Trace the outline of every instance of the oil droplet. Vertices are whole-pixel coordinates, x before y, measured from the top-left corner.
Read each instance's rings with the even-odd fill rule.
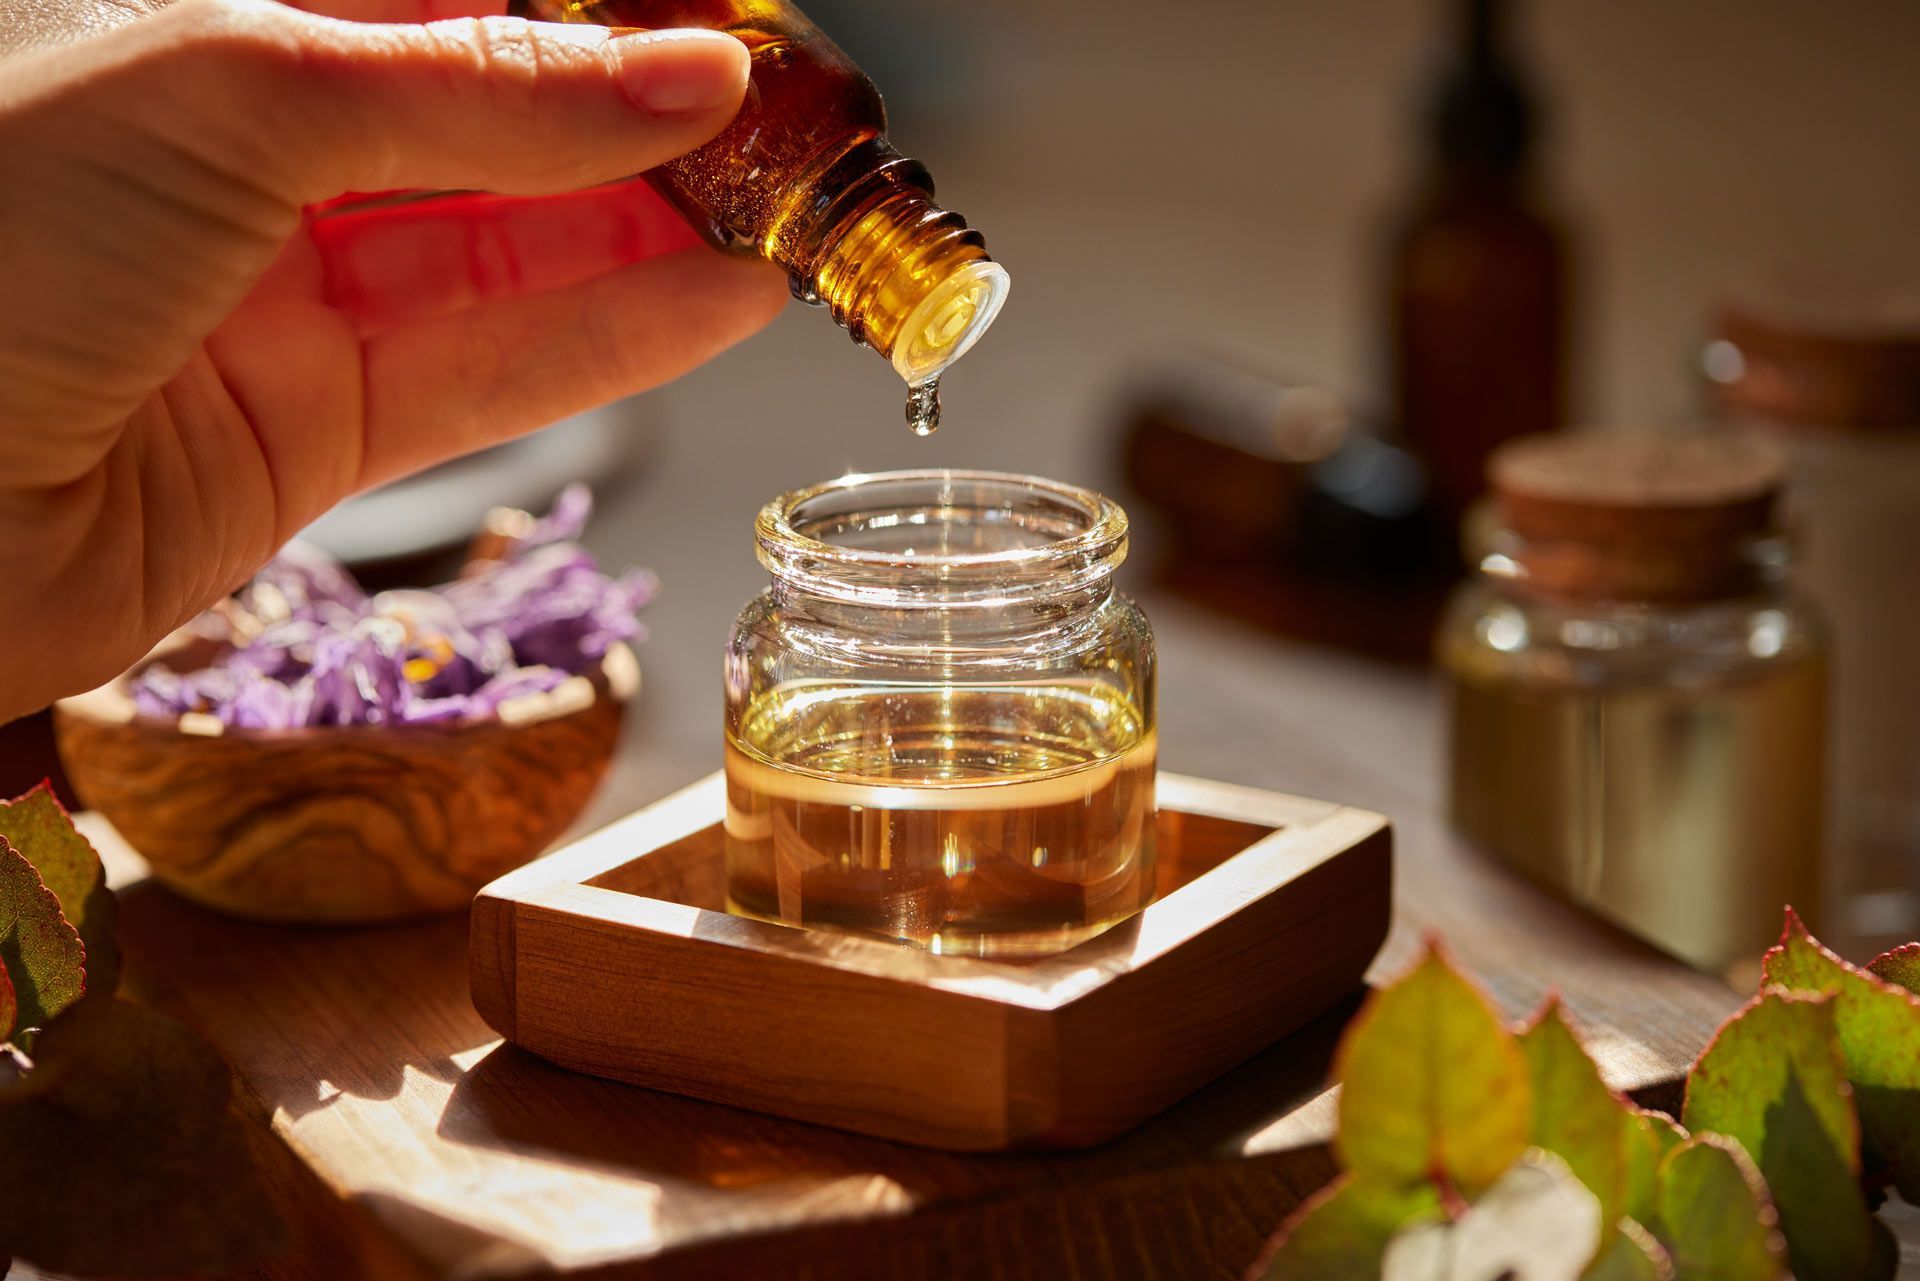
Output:
[[[941,417],[941,407],[938,377],[923,382],[910,384],[905,413],[908,424],[917,436],[924,437],[932,435],[939,428]]]

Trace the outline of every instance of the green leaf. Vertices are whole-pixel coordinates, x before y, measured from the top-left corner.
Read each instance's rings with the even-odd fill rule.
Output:
[[[0,1043],[6,1042],[14,1031],[17,1017],[17,1001],[12,983],[4,961],[0,959]]]
[[[1908,943],[1884,953],[1870,962],[1867,968],[1878,977],[1913,992],[1920,992],[1920,942]]]
[[[1686,1140],[1687,1134],[1662,1112],[1635,1109],[1629,1110],[1623,1121],[1623,1160],[1625,1168],[1624,1214],[1644,1225],[1658,1221],[1658,1169],[1667,1154]]]
[[[16,1028],[42,1028],[85,992],[85,950],[79,935],[62,914],[56,896],[44,885],[34,867],[0,836],[0,964],[6,965],[17,1005]]]
[[[0,1242],[42,1269],[88,1275],[222,1273],[256,1263],[285,1243],[284,1227],[254,1168],[245,1125],[229,1107],[229,1072],[215,1050],[183,1024],[156,1012],[115,1000],[80,1002],[45,1028],[36,1042],[34,1069],[0,1094]]]
[[[1443,1214],[1436,1189],[1428,1182],[1403,1187],[1343,1174],[1300,1207],[1281,1230],[1264,1264],[1252,1273],[1262,1281],[1374,1281],[1380,1274],[1382,1256],[1389,1240],[1403,1227],[1439,1218]]]
[[[1823,994],[1793,994],[1770,988],[1722,1025],[1690,1072],[1682,1120],[1696,1137],[1707,1130],[1733,1137],[1753,1156],[1776,1204],[1797,1281],[1860,1281],[1891,1276],[1891,1243],[1880,1224],[1869,1216],[1859,1184],[1859,1132],[1837,1040],[1834,998]]]
[[[1492,1183],[1526,1150],[1532,1107],[1527,1066],[1518,1044],[1481,994],[1436,951],[1430,950],[1405,977],[1373,994],[1352,1021],[1336,1054],[1335,1074],[1342,1084],[1337,1152],[1343,1164],[1357,1174],[1397,1186],[1444,1176],[1470,1198]]]
[[[1627,1191],[1625,1139],[1627,1105],[1604,1084],[1596,1067],[1565,1018],[1559,1002],[1551,999],[1519,1039],[1531,1076],[1533,1108],[1531,1142],[1560,1156],[1600,1203],[1602,1222],[1611,1223],[1623,1214]]]
[[[1648,1229],[1634,1219],[1621,1217],[1601,1253],[1583,1275],[1582,1281],[1674,1281],[1676,1274],[1675,1265],[1668,1251]]]
[[[46,782],[10,802],[0,803],[0,839],[6,840],[32,864],[59,901],[63,914],[79,933],[86,947],[87,992],[96,996],[108,996],[117,988],[119,963],[114,924],[115,900],[106,886],[103,866],[97,852],[75,827]]]
[[[1382,1281],[1498,1281],[1512,1276],[1531,1281],[1576,1281],[1595,1258],[1600,1243],[1602,1223],[1599,1203],[1559,1156],[1532,1148],[1502,1174],[1456,1222],[1422,1224],[1403,1231],[1389,1243],[1380,1273]]]
[[[1781,942],[1763,957],[1764,982],[1783,988],[1832,994],[1835,1027],[1860,1120],[1867,1169],[1889,1169],[1904,1199],[1920,1203],[1920,999],[1905,989],[1844,961],[1813,938],[1796,915],[1789,912]]]
[[[1709,1133],[1693,1137],[1668,1156],[1661,1169],[1661,1225],[1682,1281],[1778,1281],[1786,1271],[1786,1248],[1775,1209],[1762,1178],[1744,1148],[1727,1136]]]

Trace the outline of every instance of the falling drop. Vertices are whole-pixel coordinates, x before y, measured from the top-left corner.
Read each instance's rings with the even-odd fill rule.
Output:
[[[924,437],[932,435],[939,428],[941,417],[941,405],[939,393],[939,378],[934,378],[918,383],[910,384],[905,414],[908,424],[917,436]]]

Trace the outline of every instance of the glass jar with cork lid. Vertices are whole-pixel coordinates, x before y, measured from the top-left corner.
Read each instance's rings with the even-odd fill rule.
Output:
[[[1477,577],[1459,591],[1442,626],[1440,649],[1451,692],[1451,812],[1457,830],[1530,878],[1695,965],[1722,973],[1753,961],[1778,935],[1784,905],[1818,920],[1824,774],[1826,659],[1822,624],[1785,586],[1790,549],[1776,517],[1783,476],[1775,453],[1746,441],[1704,434],[1585,434],[1527,438],[1500,449],[1490,462],[1490,518],[1480,540]]]
[[[1920,367],[1920,314],[1910,290],[1905,299],[1864,306],[1749,305],[1725,308],[1702,359],[1722,423],[1731,431],[1781,450],[1787,461],[1792,512],[1808,531],[1794,570],[1795,582],[1820,608],[1833,630],[1832,859],[1828,880],[1829,936],[1839,945],[1867,955],[1920,933],[1920,665],[1913,654],[1920,621]]]
[[[758,515],[755,541],[773,582],[738,617],[726,654],[726,847],[729,910],[782,923],[862,934],[952,954],[1004,956],[1053,952],[1101,932],[1145,906],[1154,886],[1155,651],[1146,617],[1112,583],[1127,548],[1126,514],[1104,496],[1037,478],[984,472],[911,471],[852,476],[778,497]]]

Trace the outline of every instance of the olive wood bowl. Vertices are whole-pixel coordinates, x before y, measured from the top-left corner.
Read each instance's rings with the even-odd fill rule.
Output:
[[[638,689],[639,668],[630,649],[620,645],[592,677],[576,677],[550,693],[507,702],[497,718],[402,727],[350,726],[264,730],[226,727],[210,716],[189,714],[174,722],[137,715],[129,687],[139,667],[98,690],[63,700],[53,709],[57,744],[79,801],[104,815],[149,863],[156,878],[190,900],[235,916],[276,922],[373,923],[466,909],[478,888],[541,854],[583,810],[610,761],[626,703]],[[198,638],[158,649],[141,666],[163,659],[182,671],[204,665],[219,645]]]

